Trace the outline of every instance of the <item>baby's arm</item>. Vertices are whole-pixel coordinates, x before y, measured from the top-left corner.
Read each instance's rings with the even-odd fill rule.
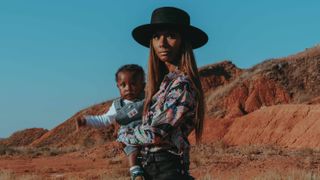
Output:
[[[97,127],[105,127],[110,125],[115,121],[114,117],[116,113],[115,107],[113,102],[109,109],[106,113],[102,115],[98,115],[92,116],[93,115],[87,116],[82,116],[82,117],[78,119],[77,118],[76,125],[78,131],[81,127],[89,125],[88,126],[99,128]]]
[[[106,113],[107,114],[93,116],[89,115],[90,116],[85,116],[84,118],[86,122],[86,125],[91,127],[98,128],[103,127],[107,127],[114,123],[115,121],[116,123],[114,116],[115,115],[109,115]]]
[[[118,113],[116,112],[114,103],[112,103],[111,107],[110,107],[108,112],[102,115],[97,115],[93,116],[91,115],[82,117],[82,118],[77,121],[77,129],[82,126],[86,126],[86,125],[97,128],[102,127],[106,127],[116,122],[122,125],[125,125],[136,119],[141,119],[142,114],[143,104],[144,101],[138,101],[140,102],[130,103],[126,105],[121,109],[120,109]]]

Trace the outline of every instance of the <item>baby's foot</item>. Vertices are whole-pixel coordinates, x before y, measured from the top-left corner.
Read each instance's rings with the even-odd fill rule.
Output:
[[[130,170],[131,180],[144,180],[144,174],[143,169],[139,166],[134,166],[130,168]]]

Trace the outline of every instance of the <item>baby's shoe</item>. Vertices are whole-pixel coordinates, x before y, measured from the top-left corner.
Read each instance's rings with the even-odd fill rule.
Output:
[[[144,180],[144,174],[143,169],[139,166],[134,166],[130,168],[130,170],[131,180]]]

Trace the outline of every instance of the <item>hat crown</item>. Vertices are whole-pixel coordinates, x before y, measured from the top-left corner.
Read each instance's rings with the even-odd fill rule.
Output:
[[[137,27],[132,31],[132,35],[135,40],[142,45],[146,47],[150,48],[150,41],[155,33],[160,30],[169,29],[173,28],[174,30],[178,30],[186,42],[190,43],[193,49],[199,48],[208,42],[208,38],[207,34],[200,29],[191,25],[190,22],[190,17],[188,13],[183,10],[173,7],[162,7],[155,9],[152,13],[151,20],[151,24],[145,24]]]
[[[184,11],[180,9],[172,7],[163,7],[154,10],[151,17],[151,24],[177,24],[186,25],[190,25],[190,18],[188,14]]]

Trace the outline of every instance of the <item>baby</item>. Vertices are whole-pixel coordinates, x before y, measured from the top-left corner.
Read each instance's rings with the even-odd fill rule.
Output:
[[[82,118],[77,120],[77,129],[82,126],[88,126],[97,128],[109,126],[118,120],[119,118],[123,120],[124,117],[128,124],[124,126],[134,128],[136,125],[141,123],[142,106],[144,97],[145,77],[144,70],[140,66],[133,64],[129,64],[123,66],[119,68],[115,75],[116,82],[120,93],[120,98],[115,99],[109,109],[105,114],[93,116],[85,116]],[[124,150],[128,158],[130,169],[131,179],[134,180],[143,179],[143,171],[137,160],[139,149],[133,146],[126,146]],[[140,104],[140,108],[136,109],[128,106],[130,104],[135,105]],[[120,130],[125,127],[121,125]]]

